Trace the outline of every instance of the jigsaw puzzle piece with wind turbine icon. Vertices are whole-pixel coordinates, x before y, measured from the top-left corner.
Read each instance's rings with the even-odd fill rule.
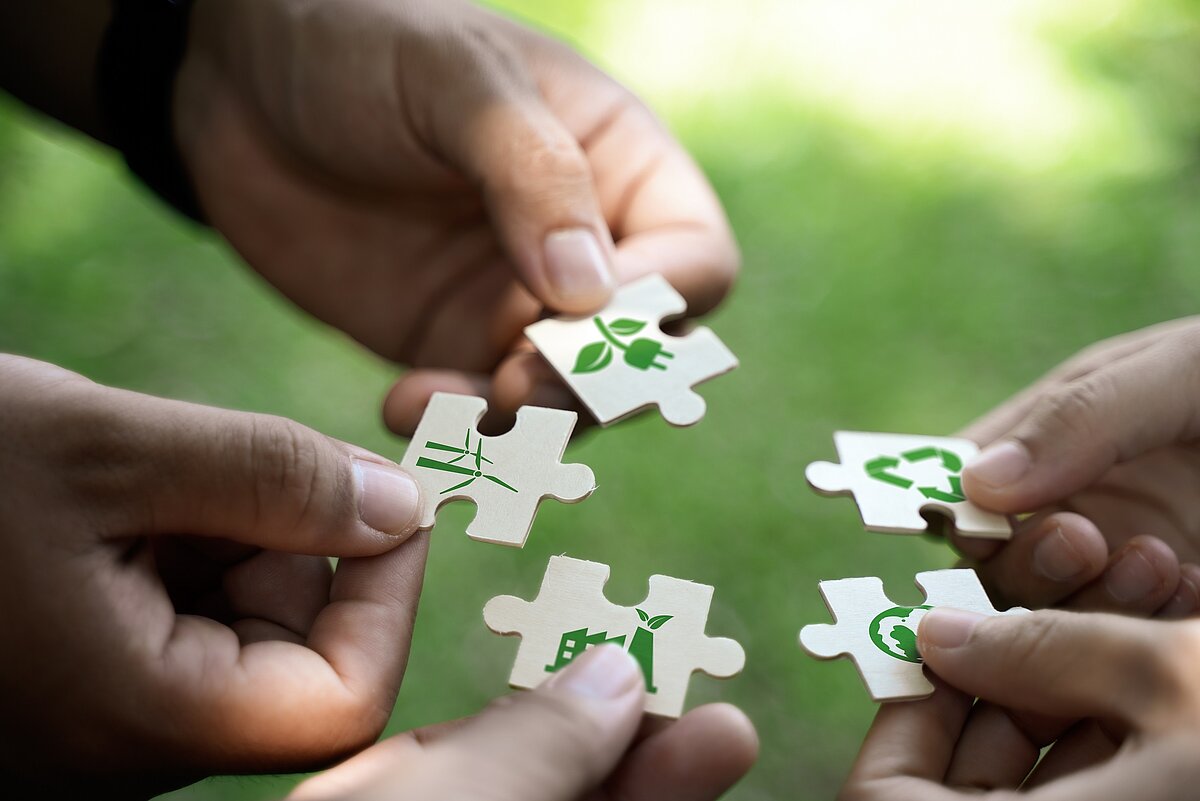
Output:
[[[486,411],[487,403],[483,398],[439,392],[432,395],[401,465],[414,477],[422,489],[421,529],[433,528],[438,508],[452,500],[471,500],[478,510],[465,532],[473,539],[523,548],[541,500],[548,497],[570,503],[581,501],[596,489],[593,471],[584,464],[562,464],[561,459],[578,418],[575,412],[528,406],[519,408],[513,428],[499,437],[480,436],[476,427]]]

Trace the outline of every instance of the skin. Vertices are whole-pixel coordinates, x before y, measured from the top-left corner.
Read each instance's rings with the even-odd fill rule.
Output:
[[[3,641],[21,645],[0,662],[1,769],[10,780],[117,792],[157,791],[212,772],[296,769],[328,761],[372,743],[388,719],[405,667],[428,544],[426,535],[411,537],[415,522],[393,534],[372,529],[360,519],[356,464],[398,469],[385,459],[280,418],[224,411],[107,388],[45,363],[0,355],[0,521],[0,601],[9,612],[0,618]],[[328,556],[343,557],[333,571]]]
[[[1200,426],[1190,401],[1195,395],[1200,357],[1200,320],[1189,318],[1157,325],[1096,344],[1064,363],[1039,381],[962,432],[984,446],[981,456],[963,471],[963,485],[968,498],[982,507],[1010,514],[1029,514],[1007,546],[955,537],[954,544],[976,564],[986,585],[999,602],[1185,617],[1200,609],[1200,507],[1190,489],[1200,480]],[[1014,482],[997,484],[981,471],[982,463],[996,448],[1011,452],[1028,455],[1028,473]],[[1140,592],[1127,592],[1113,582],[1114,569],[1123,560],[1129,560],[1122,570],[1140,575]],[[1054,555],[1051,572],[1036,559],[1035,550],[1045,541]]]
[[[840,797],[844,801],[953,801],[971,799],[1050,801],[1152,801],[1193,797],[1200,775],[1200,685],[1193,665],[1200,654],[1200,623],[1147,621],[1094,613],[1039,612],[1027,617],[985,618],[956,610],[935,610],[922,620],[918,644],[929,668],[941,679],[933,696],[924,700],[882,706]],[[982,714],[1009,721],[1003,737],[979,735]],[[1054,745],[1039,762],[1041,746]],[[975,696],[990,703],[971,707]]]
[[[974,502],[1000,512],[1033,512],[1008,545],[980,551],[981,571],[999,597],[1169,619],[1195,615],[1197,572],[1190,560],[1200,552],[1200,510],[1192,490],[1200,476],[1196,406],[1200,358],[1200,320],[1189,318],[1148,328],[1092,346],[972,427],[968,433],[987,445],[979,458],[964,470],[964,490]],[[1096,614],[1053,614],[975,624],[965,645],[947,647],[938,640],[944,619],[940,614],[924,618],[918,643],[928,667],[947,683],[930,700],[883,707],[845,790],[845,798],[955,798],[967,789],[992,791],[999,798],[1018,787],[1033,788],[1030,797],[1052,799],[1180,798],[1193,793],[1200,721],[1200,688],[1193,669],[1200,624],[1141,621]],[[1146,594],[1118,598],[1117,564],[1132,553],[1145,560]],[[1054,564],[1069,569],[1073,553],[1079,573],[1056,581],[1037,571],[1036,547],[1051,540],[1068,544]],[[1053,744],[1050,753],[1038,764],[1040,748]]]
[[[188,52],[178,79],[175,106],[179,144],[208,220],[251,265],[296,304],[387,358],[412,366],[387,399],[384,418],[397,433],[410,434],[430,393],[439,389],[486,395],[501,419],[529,400],[571,407],[570,397],[523,341],[521,329],[547,312],[591,313],[604,305],[616,285],[659,271],[686,297],[691,315],[707,312],[725,296],[739,259],[723,210],[697,166],[641,101],[566,46],[491,12],[458,0],[361,0],[333,5],[301,0],[265,0],[249,6],[236,0],[206,0],[196,6]],[[561,232],[581,233],[596,243],[596,270],[578,268],[566,282],[557,278],[548,243]]]
[[[705,801],[719,797],[749,769],[756,757],[758,745],[754,729],[744,715],[732,706],[717,704],[697,708],[673,723],[659,718],[642,720],[644,683],[635,661],[619,647],[603,646],[590,651],[536,689],[499,700],[475,718],[391,738],[298,787],[288,801],[415,798],[434,799],[488,798],[497,801]]]

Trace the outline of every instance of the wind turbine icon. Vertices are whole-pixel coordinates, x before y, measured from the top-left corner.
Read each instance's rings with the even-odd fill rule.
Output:
[[[471,430],[468,428],[462,448],[431,441],[427,441],[425,448],[460,454],[446,463],[425,457],[419,457],[415,466],[468,476],[467,480],[446,489],[438,494],[445,494],[469,486],[478,478],[483,478],[516,493],[517,489],[495,476],[483,472],[483,463],[494,464],[494,462],[482,455],[482,435],[478,439],[473,453],[471,449]],[[474,457],[474,470],[468,466],[462,466],[458,463],[472,456]]]

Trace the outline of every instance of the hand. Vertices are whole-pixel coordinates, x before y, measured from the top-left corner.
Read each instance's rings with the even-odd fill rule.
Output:
[[[1041,612],[1028,616],[983,617],[969,613],[944,609],[931,611],[921,622],[917,643],[929,669],[945,681],[930,699],[882,706],[841,796],[844,801],[949,801],[978,799],[984,790],[988,799],[1022,798],[1031,801],[1170,801],[1194,797],[1200,777],[1200,686],[1194,665],[1200,656],[1200,623],[1143,621],[1109,615]],[[1040,759],[1042,746],[1057,743]],[[972,708],[972,697],[983,699]]]
[[[739,257],[721,207],[695,164],[638,98],[562,44],[462,0],[352,0],[348,2],[204,0],[194,8],[189,48],[176,85],[176,128],[181,149],[206,216],[250,264],[295,303],[384,356],[419,368],[401,380],[384,412],[393,429],[411,434],[429,393],[438,389],[491,395],[493,411],[511,412],[535,394],[541,403],[571,404],[570,396],[538,358],[527,352],[503,363],[544,309],[576,313],[593,312],[607,301],[615,285],[659,271],[687,298],[690,314],[702,314],[720,301],[730,285]]]
[[[979,506],[1010,514],[1034,512],[1034,517],[1021,523],[1011,544],[995,553],[979,541],[955,540],[964,553],[985,559],[980,571],[990,589],[1004,602],[1032,605],[1066,604],[1074,607],[1184,617],[1200,610],[1200,498],[1193,491],[1200,477],[1200,319],[1192,318],[1150,327],[1091,347],[963,432],[986,447],[963,472],[964,493]]]
[[[423,574],[427,537],[412,537],[419,497],[415,484],[391,462],[283,419],[224,411],[106,388],[48,364],[0,355],[0,622],[5,657],[0,662],[0,769],[9,783],[27,781],[33,797],[160,791],[210,773],[311,768],[364,747],[378,736],[390,714],[404,669]],[[328,556],[344,557],[332,572]]]
[[[648,718],[639,732],[644,694],[642,674],[634,660],[616,646],[601,646],[588,652],[535,690],[503,698],[476,718],[391,738],[298,787],[288,801],[366,801],[403,798],[443,801],[486,798],[490,801],[560,801],[618,799],[625,801],[699,801],[716,798],[748,771],[757,755],[757,739],[751,723],[733,706],[715,704],[695,709],[675,722]]]

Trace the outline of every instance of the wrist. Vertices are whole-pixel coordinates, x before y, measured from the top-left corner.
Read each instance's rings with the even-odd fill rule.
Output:
[[[121,151],[131,170],[150,188],[179,211],[196,220],[201,220],[201,212],[176,142],[173,107],[176,79],[183,60],[193,0],[114,0],[112,17],[101,48],[97,72],[98,94],[106,131],[113,144]]]

